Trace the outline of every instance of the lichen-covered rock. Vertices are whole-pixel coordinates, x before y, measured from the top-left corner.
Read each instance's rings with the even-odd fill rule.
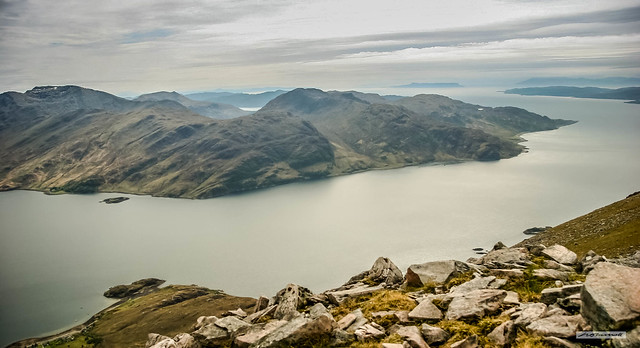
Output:
[[[240,348],[247,348],[262,338],[266,336],[274,331],[281,326],[282,326],[288,322],[284,320],[272,320],[266,323],[257,324],[253,325],[242,335],[237,336],[234,340],[235,345]]]
[[[581,292],[582,307],[581,314],[595,330],[614,330],[628,328],[634,320],[640,319],[640,269],[623,266],[607,262],[599,262],[587,276],[584,286]]]
[[[559,263],[567,265],[574,265],[578,262],[577,256],[574,252],[559,244],[555,244],[542,250],[541,254],[549,258],[554,260]]]
[[[460,261],[449,260],[445,261],[437,261],[411,265],[407,270],[405,277],[406,283],[411,286],[420,287],[429,284],[443,284],[452,277],[469,270],[469,265]]]
[[[307,302],[307,298],[313,295],[311,291],[306,288],[293,284],[289,284],[277,293],[274,301],[277,306],[273,316],[278,319],[285,319],[297,314],[297,309],[303,307]]]
[[[497,312],[507,294],[505,290],[489,289],[482,289],[480,290],[474,290],[470,292],[454,298],[449,305],[445,318],[448,320],[454,320],[480,318],[485,317],[483,316]]]

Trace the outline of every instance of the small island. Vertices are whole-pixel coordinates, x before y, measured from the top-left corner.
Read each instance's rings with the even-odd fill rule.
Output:
[[[518,88],[510,89],[503,92],[506,94],[516,94],[530,96],[555,96],[580,98],[603,99],[607,99],[626,100],[630,103],[640,103],[640,87],[630,87],[614,89],[591,87],[556,86],[555,86],[548,87],[540,87]]]
[[[98,202],[100,203],[113,204],[118,203],[125,202],[123,201],[129,200],[129,198],[120,196],[121,197],[118,197],[108,198],[101,201]]]

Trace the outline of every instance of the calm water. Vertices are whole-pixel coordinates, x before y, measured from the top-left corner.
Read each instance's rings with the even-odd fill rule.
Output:
[[[251,193],[200,201],[131,196],[131,200],[115,205],[97,204],[113,194],[48,196],[35,192],[17,191],[0,193],[0,346],[21,338],[47,333],[79,323],[112,302],[100,296],[109,286],[148,277],[160,277],[171,283],[194,283],[243,296],[271,295],[291,281],[319,291],[338,286],[353,275],[369,267],[378,256],[389,256],[402,270],[412,263],[451,258],[464,259],[473,256],[472,247],[491,247],[498,239],[510,245],[523,239],[522,230],[533,226],[555,225],[622,198],[639,189],[640,106],[614,101],[504,95],[496,93],[473,93],[462,89],[446,91],[457,99],[489,106],[514,105],[555,118],[580,120],[577,124],[553,131],[525,134],[530,152],[512,159],[495,162],[424,166],[365,173],[305,183],[292,184]]]

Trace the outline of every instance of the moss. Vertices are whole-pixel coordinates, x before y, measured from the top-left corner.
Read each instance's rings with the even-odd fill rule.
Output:
[[[410,298],[405,294],[399,291],[393,290],[382,290],[377,292],[345,300],[341,305],[333,309],[332,310],[332,315],[338,320],[356,309],[360,308],[366,318],[371,319],[371,314],[374,312],[385,311],[393,311],[412,310],[416,305],[415,301]]]
[[[545,344],[542,337],[533,335],[525,332],[521,330],[519,330],[515,343],[513,347],[516,348],[548,348],[550,345]]]
[[[498,326],[507,320],[506,318],[496,317],[486,317],[474,322],[455,321],[445,320],[435,324],[434,325],[443,329],[448,332],[451,336],[445,345],[446,348],[451,344],[464,339],[472,335],[478,335],[478,342],[479,346],[491,346],[491,342],[487,339],[487,335],[493,331]]]
[[[444,285],[444,288],[445,292],[451,289],[452,287],[460,285],[473,279],[474,275],[474,271],[468,271],[466,272],[460,273],[449,279],[447,281]]]
[[[546,288],[550,287],[554,285],[554,281],[545,281],[533,276],[533,271],[539,267],[535,264],[527,267],[527,269],[523,270],[523,277],[513,277],[509,278],[506,284],[502,288],[509,291],[514,291],[518,293],[522,302],[539,302],[541,291]]]

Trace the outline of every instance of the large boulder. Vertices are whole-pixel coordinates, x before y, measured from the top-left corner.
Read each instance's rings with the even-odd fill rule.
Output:
[[[251,348],[266,348],[286,346],[297,346],[297,342],[301,342],[318,340],[324,337],[329,338],[334,328],[335,322],[331,320],[328,316],[322,315],[316,319],[308,318],[300,314],[274,330],[268,334],[262,337],[250,345]]]
[[[575,265],[578,261],[577,256],[574,252],[559,244],[555,244],[542,250],[542,255],[554,260],[560,264],[571,265]]]
[[[448,260],[446,261],[437,261],[411,265],[407,270],[405,277],[406,283],[410,286],[420,287],[426,285],[440,285],[445,283],[446,281],[459,274],[470,270],[470,267],[464,262],[453,260]]]
[[[540,303],[529,303],[525,304],[521,304],[519,309],[521,310],[518,315],[514,322],[516,326],[524,327],[528,325],[534,321],[542,317],[547,311],[547,305]]]
[[[302,307],[307,304],[307,299],[314,294],[308,289],[294,284],[289,284],[277,293],[274,301],[277,306],[273,315],[277,319],[286,319],[298,314],[297,309]]]
[[[414,326],[395,326],[390,329],[392,334],[397,334],[402,337],[409,346],[413,348],[429,348],[428,344],[424,340],[418,327]]]
[[[442,312],[433,304],[431,299],[426,299],[421,302],[411,311],[410,311],[408,315],[410,319],[419,320],[441,320],[443,316]]]
[[[445,343],[450,337],[450,334],[444,330],[438,327],[427,325],[429,324],[422,324],[421,328],[421,332],[427,344],[432,345]]]
[[[517,335],[517,331],[513,321],[509,320],[497,326],[490,334],[486,335],[490,342],[499,347],[510,346],[515,340]]]
[[[497,312],[504,299],[507,295],[507,292],[503,290],[493,289],[483,289],[479,290],[474,290],[470,292],[454,298],[449,305],[445,318],[448,320],[473,319],[481,318],[487,315]]]
[[[172,338],[153,333],[148,335],[148,340],[145,345],[145,348],[200,348],[200,345],[196,341],[193,336],[187,333],[181,333]]]
[[[584,284],[577,284],[573,285],[569,285],[563,286],[559,288],[546,288],[542,290],[541,294],[540,301],[548,305],[555,303],[559,299],[564,298],[572,295],[580,293],[580,292]]]
[[[379,284],[383,283],[389,285],[401,284],[404,278],[401,271],[389,258],[379,257],[370,269],[359,274],[351,278],[345,285],[355,284],[361,282],[369,284]]]
[[[502,248],[504,249],[492,250],[481,258],[481,264],[489,268],[513,268],[527,265],[530,261],[530,256],[528,250],[525,248]]]
[[[235,346],[242,348],[247,348],[249,347],[264,337],[268,335],[288,322],[284,320],[272,320],[266,323],[257,324],[253,325],[242,335],[237,336],[234,340]]]
[[[581,292],[582,306],[581,314],[595,330],[614,330],[631,328],[634,320],[640,319],[640,269],[623,266],[607,262],[600,262],[594,266],[593,270],[588,274]]]
[[[570,316],[566,315],[554,315],[542,318],[541,318],[534,321],[526,327],[528,331],[536,335],[543,336],[552,336],[564,338],[575,337],[576,333],[583,330],[587,327],[586,323],[581,315],[574,315]]]

